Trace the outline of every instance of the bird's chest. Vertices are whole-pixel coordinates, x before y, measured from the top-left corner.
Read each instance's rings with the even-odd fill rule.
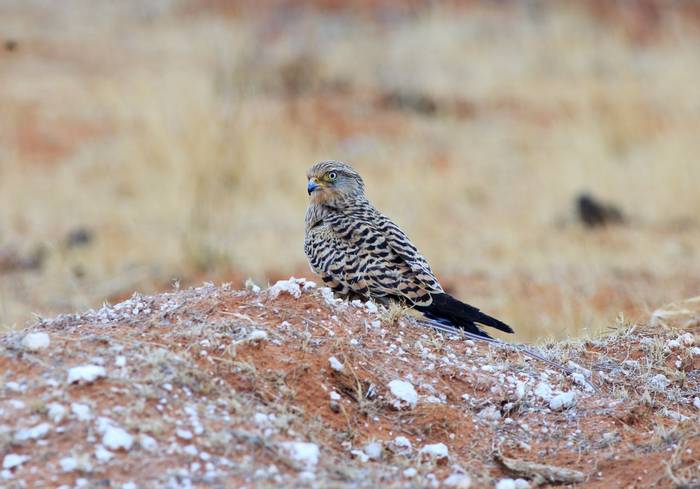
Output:
[[[335,219],[329,218],[307,231],[305,238],[305,252],[313,269],[317,272],[326,272],[332,269],[337,270],[360,253],[360,240],[351,220],[347,219]]]

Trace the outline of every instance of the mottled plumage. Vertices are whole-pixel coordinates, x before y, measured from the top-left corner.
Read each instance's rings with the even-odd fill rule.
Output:
[[[346,296],[358,296],[364,299],[395,300],[407,303],[432,318],[460,327],[466,331],[488,337],[475,323],[491,326],[506,332],[513,332],[509,326],[452,297],[444,292],[426,260],[399,227],[373,207],[365,196],[363,180],[353,168],[339,161],[324,161],[314,165],[307,173],[310,202],[306,215],[305,230],[305,251],[311,267],[334,292]]]

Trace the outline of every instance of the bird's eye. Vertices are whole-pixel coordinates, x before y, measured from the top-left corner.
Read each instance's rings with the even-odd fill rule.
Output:
[[[337,173],[333,171],[332,171],[328,173],[328,179],[331,181],[335,181],[337,178]]]

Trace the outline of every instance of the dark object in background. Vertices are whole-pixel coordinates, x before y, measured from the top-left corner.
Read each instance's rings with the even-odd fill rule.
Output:
[[[0,249],[0,274],[18,271],[24,271],[37,270],[41,269],[47,254],[47,249],[43,246],[38,246],[32,251],[25,255],[14,249]]]
[[[69,249],[78,247],[85,246],[91,243],[94,238],[94,234],[90,229],[79,227],[69,232],[66,236],[64,241],[66,249]]]
[[[383,95],[380,102],[383,107],[399,110],[410,111],[427,116],[434,116],[438,109],[438,105],[436,100],[424,94],[408,92],[391,91]]]
[[[17,41],[16,41],[12,39],[8,39],[4,41],[4,46],[5,50],[11,52],[17,49],[18,45]]]
[[[601,227],[612,224],[619,224],[624,223],[625,219],[621,211],[614,205],[601,202],[588,193],[583,193],[578,195],[576,204],[578,217],[585,226],[590,228]]]

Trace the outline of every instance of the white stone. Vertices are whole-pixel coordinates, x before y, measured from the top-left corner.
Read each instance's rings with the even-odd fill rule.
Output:
[[[25,350],[35,352],[49,347],[50,343],[50,338],[48,334],[43,332],[39,332],[35,333],[30,333],[25,336],[22,340],[22,345]]]
[[[20,465],[31,458],[28,456],[20,455],[11,453],[4,456],[3,462],[3,469],[11,469]]]
[[[428,444],[421,448],[420,453],[428,456],[435,459],[440,459],[449,458],[449,453],[448,448],[445,444],[441,443],[435,444]]]
[[[131,447],[133,443],[133,438],[127,431],[111,423],[106,423],[101,426],[98,423],[98,431],[103,432],[102,443],[106,448],[113,450],[123,449],[128,451]]]
[[[489,420],[495,421],[501,418],[501,414],[499,410],[494,406],[490,405],[481,410],[478,414],[479,417]]]
[[[17,399],[12,399],[8,401],[8,404],[13,408],[19,410],[24,408],[26,404],[22,401]]]
[[[399,436],[394,439],[393,443],[396,448],[398,452],[403,453],[409,452],[412,450],[412,446],[411,441],[407,438],[403,436]]]
[[[670,385],[670,381],[667,377],[662,374],[658,374],[654,376],[649,380],[649,386],[653,389],[657,391],[662,391],[666,389]]]
[[[176,436],[182,439],[186,440],[190,440],[194,437],[191,431],[184,429],[177,429],[176,432]]]
[[[338,372],[342,372],[344,370],[344,366],[335,356],[331,356],[328,360],[329,360],[330,367],[334,370]]]
[[[78,420],[83,421],[89,421],[92,417],[90,408],[88,405],[79,403],[71,403],[71,410],[76,416]]]
[[[158,447],[156,440],[150,436],[145,434],[139,434],[139,443],[142,448],[147,451],[151,452],[155,452]]]
[[[263,427],[268,427],[273,425],[271,416],[265,413],[258,412],[253,415],[253,422],[257,425]]]
[[[380,460],[382,455],[382,447],[381,443],[377,442],[372,442],[365,445],[363,449],[364,452],[370,460]]]
[[[510,478],[500,479],[496,484],[496,489],[516,489],[516,485],[515,480],[514,480]]]
[[[406,469],[403,472],[404,477],[409,478],[415,477],[416,474],[417,476],[417,471],[415,468],[411,467]]]
[[[319,289],[323,298],[327,305],[334,306],[337,304],[337,300],[335,298],[331,289],[327,287],[324,287]]]
[[[458,473],[454,473],[447,477],[443,482],[444,486],[453,487],[460,489],[469,489],[472,483],[471,478],[468,474]]]
[[[571,375],[572,379],[576,384],[581,386],[582,387],[588,392],[592,392],[594,389],[586,379],[586,378],[583,374],[576,372],[572,374]]]
[[[667,408],[663,408],[662,413],[666,416],[677,421],[681,422],[685,421],[689,419],[690,418],[677,411],[669,410]]]
[[[309,470],[305,470],[299,473],[299,479],[303,481],[312,481],[316,479],[316,477],[315,473]]]
[[[102,445],[98,444],[96,447],[95,452],[95,456],[98,461],[103,462],[107,462],[113,458],[113,454]]]
[[[695,408],[700,410],[700,397],[694,397],[693,402],[693,404]]]
[[[501,479],[496,485],[496,489],[530,489],[530,483],[524,479],[514,479],[507,478],[505,479]]]
[[[290,295],[295,298],[299,298],[301,295],[301,289],[296,279],[293,277],[288,280],[281,280],[276,282],[269,290],[269,294],[273,299],[278,297],[282,293],[286,293]]]
[[[357,458],[360,462],[365,463],[369,460],[369,458],[364,452],[360,450],[355,449],[350,451],[351,455],[352,455]]]
[[[317,465],[319,456],[319,446],[313,443],[299,442],[282,442],[280,445],[283,451],[293,460],[300,463],[308,469],[313,469]]]
[[[115,366],[120,367],[125,367],[126,365],[126,358],[127,357],[119,355],[121,356],[117,356],[115,360]]]
[[[550,385],[544,382],[540,382],[536,387],[534,391],[535,395],[546,401],[550,400],[552,396],[552,389]]]
[[[693,334],[691,333],[686,333],[684,334],[679,336],[678,339],[681,342],[686,346],[691,346],[695,343],[695,338]]]
[[[47,423],[42,423],[30,428],[23,428],[17,430],[14,437],[15,441],[21,442],[32,439],[39,439],[44,437],[50,430],[50,425]]]
[[[412,408],[416,406],[418,399],[417,393],[413,385],[409,382],[402,380],[392,380],[388,385],[391,393],[399,402],[393,404],[396,408],[400,407],[403,402]]]
[[[19,392],[23,392],[27,388],[22,386],[18,383],[14,381],[10,381],[5,383],[5,388],[9,390]]]
[[[51,403],[48,405],[48,409],[47,413],[49,418],[55,423],[60,423],[64,417],[66,413],[65,407],[58,403]]]
[[[560,410],[569,408],[574,405],[575,395],[575,391],[568,391],[570,392],[561,393],[553,397],[550,401],[549,405],[551,410]]]
[[[253,331],[249,334],[249,335],[247,339],[254,342],[266,340],[268,339],[268,334],[267,332],[263,330],[258,329]]]
[[[70,472],[76,470],[78,466],[77,460],[73,457],[65,457],[59,460],[59,464],[64,472]]]
[[[99,378],[106,376],[106,372],[104,367],[96,365],[84,365],[71,368],[68,373],[68,383],[70,384],[81,381],[88,383],[92,382]]]
[[[255,294],[259,293],[261,290],[261,288],[253,282],[254,281],[250,278],[246,280],[245,284],[245,288],[249,290]]]

